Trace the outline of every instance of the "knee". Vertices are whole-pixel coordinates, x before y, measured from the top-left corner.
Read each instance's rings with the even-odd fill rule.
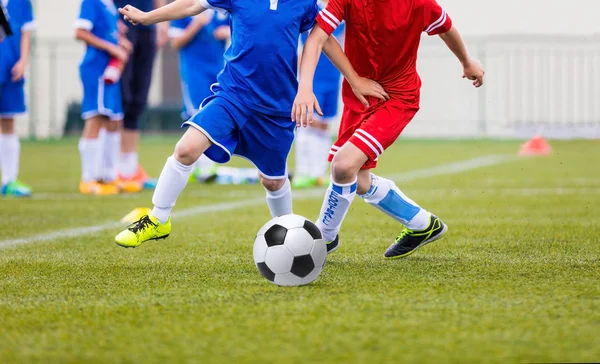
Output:
[[[262,176],[260,178],[262,184],[266,190],[271,192],[275,192],[279,190],[284,186],[286,179],[268,179]]]
[[[372,184],[372,178],[369,171],[368,170],[364,170],[358,173],[357,194],[362,195],[366,194],[370,189]]]
[[[2,118],[4,119],[0,119],[0,131],[4,134],[13,134],[14,132],[14,119]]]
[[[185,165],[191,165],[197,161],[201,154],[201,150],[196,146],[190,143],[186,143],[183,141],[179,141],[175,147],[174,156],[176,160]]]
[[[355,178],[357,173],[357,169],[351,161],[347,159],[334,158],[331,165],[331,172],[333,180],[338,183],[348,183],[352,182]]]

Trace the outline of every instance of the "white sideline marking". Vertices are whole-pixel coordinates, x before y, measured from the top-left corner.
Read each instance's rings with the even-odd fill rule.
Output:
[[[489,155],[467,160],[447,164],[439,166],[385,176],[388,178],[405,182],[421,178],[431,177],[443,175],[454,174],[503,163],[515,159],[514,157],[501,155]],[[123,227],[124,224],[117,222],[110,222],[104,224],[51,231],[29,237],[0,241],[0,248],[4,248],[29,243],[51,241],[63,238],[71,238],[83,236],[102,231]],[[173,218],[179,218],[223,211],[229,211],[264,204],[264,197],[232,202],[222,203],[211,205],[204,205],[179,211],[172,214]],[[308,190],[294,192],[294,200],[305,200],[323,196],[323,189],[310,189]]]

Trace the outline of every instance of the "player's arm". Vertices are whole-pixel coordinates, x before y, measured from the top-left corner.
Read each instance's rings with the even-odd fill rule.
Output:
[[[474,81],[473,84],[476,88],[482,86],[484,82],[483,78],[485,73],[481,64],[476,60],[470,57],[465,44],[460,34],[456,28],[452,27],[450,30],[439,35],[448,47],[455,55],[463,66],[463,77]]]
[[[122,62],[127,62],[128,58],[128,52],[124,49],[118,45],[111,43],[100,38],[96,36],[90,31],[86,29],[81,28],[77,28],[76,31],[75,38],[93,47],[106,52],[112,56],[118,59]]]
[[[31,36],[31,32],[28,30],[21,30],[20,53],[20,57],[11,70],[12,78],[13,83],[22,79],[24,75],[25,69],[29,61],[30,52]]]
[[[169,25],[168,23],[161,23],[157,25],[156,42],[158,47],[161,48],[165,46],[168,41],[169,37],[168,35]],[[157,9],[167,5],[167,0],[154,0],[154,8]]]
[[[220,25],[214,30],[213,35],[216,40],[223,41],[227,41],[231,36],[231,31],[230,26],[226,25]]]
[[[292,109],[292,120],[301,126],[305,126],[313,121],[314,114],[312,109],[316,109],[317,113],[321,115],[321,110],[317,100],[313,92],[313,81],[315,72],[321,52],[325,52],[328,57],[331,61],[341,73],[351,86],[358,99],[368,108],[369,104],[365,96],[373,96],[384,100],[390,97],[377,82],[359,76],[344,53],[340,45],[334,37],[330,37],[317,23],[308,37],[303,49],[300,70],[300,76],[298,93]]]
[[[175,0],[173,2],[149,12],[144,12],[130,5],[127,5],[123,8],[119,8],[119,13],[123,15],[125,20],[130,22],[135,25],[139,24],[146,25],[150,25],[197,15],[208,9],[201,4],[201,1],[195,0]]]
[[[198,33],[201,29],[210,23],[211,17],[209,13],[206,12],[194,17],[190,23],[185,29],[175,28],[170,28],[169,33],[171,40],[171,44],[172,48],[178,50],[186,46]]]

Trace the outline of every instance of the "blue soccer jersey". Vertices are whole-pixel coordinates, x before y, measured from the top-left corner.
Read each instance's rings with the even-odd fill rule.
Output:
[[[6,38],[0,44],[0,83],[6,82],[11,80],[11,70],[20,58],[21,41],[22,31],[32,31],[35,26],[31,4],[30,0],[2,0],[7,10],[9,18],[9,23],[13,31],[13,35]]]
[[[81,4],[81,8],[79,16],[74,25],[76,28],[87,30],[97,37],[110,43],[117,44],[119,35],[117,24],[119,17],[117,9],[112,0],[83,0]],[[98,77],[103,73],[109,62],[110,56],[106,51],[100,50],[87,44],[85,55],[80,65],[80,70],[82,74]]]
[[[186,119],[192,116],[198,109],[203,100],[211,94],[210,86],[217,82],[217,76],[224,66],[224,60],[223,56],[226,46],[226,41],[215,39],[215,30],[222,26],[229,26],[229,15],[217,13],[211,10],[200,16],[207,16],[211,18],[209,23],[200,29],[193,39],[180,50],[180,72],[182,83],[182,93],[184,104],[184,112],[183,117]],[[187,28],[193,21],[192,17],[172,21],[169,31],[169,36],[173,38],[182,36]]]
[[[114,120],[120,120],[123,116],[120,82],[110,85],[104,83],[103,75],[111,57],[108,52],[87,45],[85,54],[80,66],[80,76],[83,88],[82,119],[88,119],[97,115],[102,115]],[[79,29],[87,30],[97,37],[112,44],[118,44],[119,34],[117,24],[119,17],[117,10],[112,0],[82,0],[80,14],[74,25]]]
[[[256,111],[272,116],[289,116],[297,90],[297,68],[298,58],[297,54],[299,35],[313,27],[318,8],[315,0],[199,0],[204,7],[216,10],[225,10],[231,14],[232,43],[225,54],[226,66],[218,78],[219,86],[224,93],[238,102]]]

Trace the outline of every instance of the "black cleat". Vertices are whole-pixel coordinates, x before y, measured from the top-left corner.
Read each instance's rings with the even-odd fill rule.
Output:
[[[333,241],[329,242],[326,243],[327,253],[328,254],[332,253],[333,252],[339,248],[339,235],[336,235],[336,236]]]
[[[396,239],[395,243],[388,247],[384,254],[384,258],[392,259],[405,257],[411,254],[419,248],[429,243],[441,238],[446,234],[448,227],[436,216],[432,214],[430,225],[425,229],[420,231],[416,231],[406,228],[401,233]]]

